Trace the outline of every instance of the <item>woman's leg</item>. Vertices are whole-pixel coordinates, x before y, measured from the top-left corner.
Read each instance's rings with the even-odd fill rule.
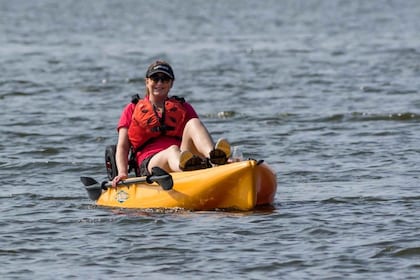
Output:
[[[172,145],[166,149],[154,155],[150,160],[148,167],[149,172],[151,173],[152,166],[153,167],[158,166],[168,172],[177,172],[182,170],[179,167],[180,151],[179,147],[175,145]]]
[[[150,161],[148,167],[149,172],[151,172],[151,167],[158,166],[168,172],[175,172],[182,171],[179,167],[181,151],[190,151],[192,154],[197,155],[203,158],[208,158],[212,159],[214,156],[214,143],[207,129],[198,118],[194,118],[188,121],[184,129],[182,140],[181,147],[173,145],[153,156]],[[227,158],[230,154],[230,145],[225,141],[227,147],[224,147],[223,154],[219,155],[223,160],[219,164],[224,164]],[[210,155],[211,151],[213,155]]]
[[[181,147],[180,146],[181,151],[189,151],[204,158],[209,157],[209,153],[213,150],[214,146],[213,140],[207,129],[201,121],[197,118],[193,118],[188,121],[184,129],[182,140]]]

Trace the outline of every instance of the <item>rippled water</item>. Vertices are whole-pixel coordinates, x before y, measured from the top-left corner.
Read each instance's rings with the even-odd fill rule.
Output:
[[[420,272],[419,163],[420,77],[420,6],[418,1],[144,1],[22,1],[0,1],[0,177],[3,183],[0,199],[0,278],[5,279],[67,279],[71,278],[118,279],[224,279],[418,279]],[[79,180],[82,175],[105,179],[103,160],[104,147],[116,141],[115,126],[121,110],[132,94],[143,91],[144,70],[156,58],[166,59],[173,65],[177,79],[172,93],[183,96],[192,103],[216,139],[224,135],[235,145],[241,146],[245,156],[266,160],[278,173],[278,191],[274,208],[245,212],[132,211],[96,207],[88,198]]]

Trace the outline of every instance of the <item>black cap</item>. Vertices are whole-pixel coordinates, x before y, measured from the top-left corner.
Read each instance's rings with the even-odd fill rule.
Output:
[[[158,73],[162,73],[168,76],[172,79],[174,80],[175,78],[172,68],[169,64],[163,61],[156,61],[149,66],[147,71],[146,74],[146,78],[149,78],[154,74]]]

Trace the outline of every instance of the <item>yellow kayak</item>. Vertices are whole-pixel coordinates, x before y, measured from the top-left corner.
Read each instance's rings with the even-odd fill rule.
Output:
[[[207,169],[170,173],[173,183],[169,190],[165,190],[155,182],[135,182],[137,178],[130,178],[124,181],[124,185],[106,188],[106,190],[102,190],[96,202],[97,205],[124,208],[181,208],[191,210],[208,210],[221,209],[250,210],[259,205],[266,205],[273,204],[277,186],[276,175],[270,167],[262,161],[248,160],[246,161],[236,162]]]

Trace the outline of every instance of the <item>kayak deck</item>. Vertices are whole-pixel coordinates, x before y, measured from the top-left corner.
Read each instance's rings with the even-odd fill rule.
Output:
[[[163,190],[158,184],[138,183],[110,188],[103,192],[97,201],[97,205],[113,207],[128,208],[181,208],[191,210],[204,210],[225,209],[250,210],[259,205],[273,204],[277,186],[276,176],[272,169],[265,163],[252,160],[247,160],[201,170],[171,173],[174,184],[172,189],[168,191]]]

